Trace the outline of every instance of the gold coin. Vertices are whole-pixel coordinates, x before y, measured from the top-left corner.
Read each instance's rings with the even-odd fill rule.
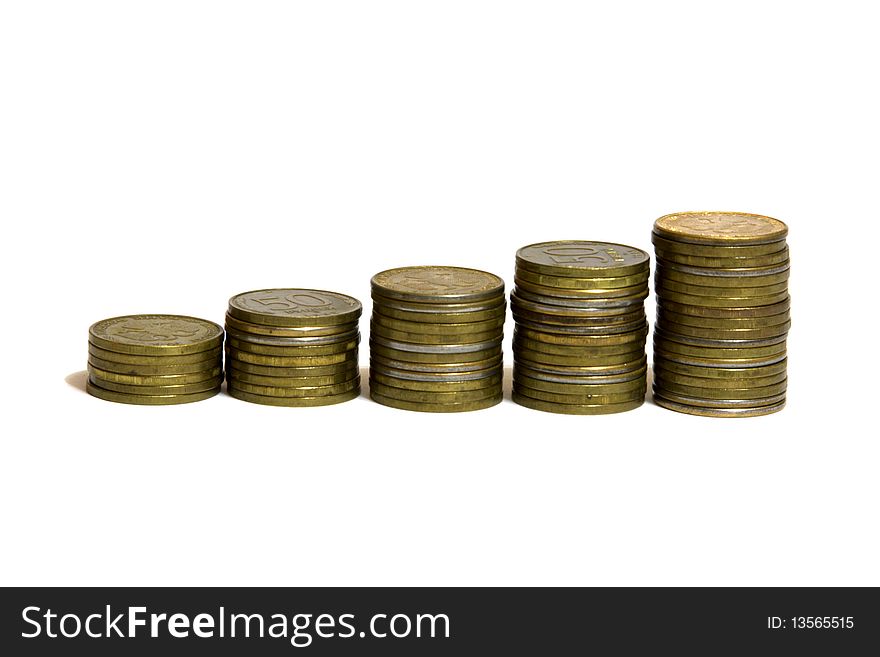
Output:
[[[565,288],[581,290],[615,289],[639,286],[646,286],[649,275],[649,270],[628,276],[616,277],[574,278],[566,276],[558,276],[536,273],[517,267],[515,277],[526,282],[553,288]]]
[[[147,395],[123,393],[105,389],[93,384],[90,379],[87,383],[87,392],[93,396],[108,401],[139,405],[172,405],[188,403],[204,400],[214,396],[220,391],[220,386],[206,391],[188,394]]]
[[[355,399],[361,395],[360,387],[340,395],[328,395],[317,397],[276,397],[250,393],[234,388],[228,388],[227,391],[230,396],[243,401],[264,405],[288,407],[310,407],[334,405]]]
[[[672,402],[697,407],[722,409],[749,408],[774,405],[785,401],[785,392],[768,397],[748,399],[719,399],[695,398],[674,393],[655,385],[653,390],[655,399],[659,397]]]
[[[598,358],[609,357],[618,357],[622,354],[644,353],[645,349],[644,342],[629,344],[625,347],[621,346],[603,347],[586,347],[579,345],[550,343],[522,337],[518,334],[514,336],[513,345],[515,349],[525,349],[546,354],[567,355],[576,355],[580,357]]]
[[[784,250],[787,246],[784,240],[760,245],[702,245],[665,239],[656,233],[652,233],[651,239],[656,249],[661,250],[667,257],[671,254],[674,258],[680,255],[724,259],[746,259],[771,255]]]
[[[371,389],[370,396],[373,401],[386,406],[398,409],[422,412],[444,413],[461,412],[467,412],[485,409],[496,405],[504,399],[502,394],[475,401],[454,403],[426,403],[401,400],[385,396]]]
[[[286,357],[256,354],[236,349],[229,352],[229,357],[237,361],[254,365],[271,366],[286,368],[296,368],[333,365],[350,362],[356,362],[357,354],[356,350],[335,354],[310,357]]]
[[[403,401],[416,403],[441,404],[475,402],[494,397],[501,394],[501,383],[473,390],[461,390],[449,392],[404,389],[400,387],[382,384],[378,380],[370,379],[370,391],[383,397]]]
[[[561,298],[612,300],[637,300],[646,298],[648,294],[648,284],[643,284],[611,289],[582,289],[551,287],[530,282],[515,275],[514,281],[518,291],[524,291],[539,295]]]
[[[554,315],[543,315],[517,309],[513,311],[514,322],[525,322],[537,325],[563,326],[589,328],[598,330],[608,328],[612,329],[637,325],[646,323],[646,315],[643,308],[637,311],[612,317],[582,317],[553,314]]]
[[[786,358],[786,354],[757,357],[716,357],[706,358],[665,352],[655,346],[654,351],[654,359],[655,365],[659,363],[667,364],[673,362],[685,365],[724,368],[747,368],[768,366],[777,363]]]
[[[708,268],[729,269],[767,267],[781,264],[789,260],[790,254],[787,246],[778,251],[765,255],[723,257],[701,256],[672,252],[667,251],[659,246],[655,245],[655,250],[658,266],[661,262],[665,264],[672,263],[680,265]]]
[[[654,397],[654,401],[657,405],[667,409],[682,413],[706,417],[756,417],[771,414],[779,411],[783,409],[785,405],[785,400],[768,406],[760,406],[730,409],[717,409],[697,407],[686,404],[677,403],[663,398],[655,393]]]
[[[531,360],[522,356],[521,354],[514,353],[514,367],[523,367],[552,375],[581,377],[598,376],[608,377],[627,374],[635,370],[646,366],[648,358],[644,355],[636,359],[623,362],[600,365],[579,366],[573,365],[559,365]]]
[[[469,335],[495,331],[503,327],[505,318],[502,316],[498,318],[477,322],[445,323],[411,322],[382,316],[380,309],[373,309],[372,322],[376,324],[398,332],[409,332],[417,334],[454,335]]]
[[[716,358],[765,358],[777,355],[779,360],[785,356],[787,345],[785,341],[761,347],[747,347],[743,346],[730,348],[708,347],[683,344],[667,337],[663,334],[659,335],[655,330],[654,343],[655,348],[668,353],[709,359]]]
[[[765,306],[740,308],[716,308],[677,303],[667,299],[657,299],[658,308],[672,312],[699,317],[718,318],[750,318],[771,316],[790,311],[791,297],[787,297],[779,303]]]
[[[399,331],[377,324],[374,319],[370,324],[371,336],[386,338],[387,340],[422,345],[457,345],[481,343],[498,339],[502,334],[502,329],[494,329],[477,333],[459,334],[439,334],[408,331]]]
[[[548,392],[531,388],[518,381],[514,381],[513,388],[519,395],[526,396],[541,401],[570,405],[593,404],[610,404],[623,403],[645,399],[646,388],[638,388],[624,392],[609,394],[594,394],[589,392],[577,394],[564,394]]]
[[[551,296],[533,292],[518,286],[513,292],[517,298],[544,305],[595,311],[597,314],[606,310],[609,314],[632,311],[644,306],[644,300],[647,296],[647,292],[631,297],[609,298],[583,298],[557,295]]]
[[[664,358],[657,359],[655,355],[654,367],[656,371],[676,374],[689,377],[727,379],[736,378],[760,378],[785,373],[787,369],[787,358],[779,361],[765,365],[754,365],[743,367],[733,367],[720,363],[716,365],[708,364],[694,365]]]
[[[641,406],[644,402],[644,398],[621,403],[591,404],[567,404],[548,402],[526,396],[514,390],[512,394],[512,400],[519,405],[530,409],[553,413],[583,415],[590,415],[613,414],[632,410]]]
[[[573,355],[561,355],[535,351],[517,345],[513,353],[517,359],[545,365],[580,367],[600,367],[617,366],[637,362],[644,353],[644,349],[623,354],[602,356],[588,355],[577,356]]]
[[[606,384],[563,382],[552,382],[530,377],[519,371],[514,374],[514,385],[544,392],[568,395],[601,396],[641,391],[643,397],[646,390],[646,377],[642,377],[625,382],[610,384]]]
[[[122,374],[102,369],[91,364],[87,367],[90,377],[95,380],[106,381],[130,385],[143,386],[158,386],[187,385],[215,379],[223,374],[220,366],[201,372],[186,374],[158,375],[136,375]]]
[[[357,350],[359,338],[353,339],[343,342],[322,345],[308,346],[293,345],[285,346],[275,346],[262,343],[255,343],[231,337],[227,339],[227,344],[230,349],[239,352],[244,351],[250,354],[256,354],[269,356],[302,358],[303,357],[315,357],[342,354]]]
[[[503,364],[503,356],[499,348],[494,356],[482,360],[459,363],[422,363],[402,361],[384,357],[375,353],[371,353],[371,367],[378,365],[387,369],[402,370],[417,373],[434,373],[441,375],[473,372],[491,369]]]
[[[403,311],[429,315],[440,314],[459,314],[495,311],[506,304],[506,299],[502,288],[497,294],[475,301],[447,301],[433,298],[429,301],[407,301],[396,298],[383,296],[377,289],[373,289],[371,295],[374,307],[388,308]]]
[[[710,400],[739,401],[744,400],[763,399],[780,394],[784,394],[787,388],[787,380],[777,383],[763,386],[736,388],[699,387],[692,385],[675,383],[665,378],[655,377],[654,382],[655,389],[660,390],[664,394],[682,395],[703,400]]]
[[[691,274],[659,265],[656,272],[656,277],[664,280],[687,285],[693,285],[704,287],[737,288],[741,287],[756,288],[787,283],[790,276],[790,268],[778,273],[763,275],[724,276],[707,274]]]
[[[573,240],[538,243],[526,246],[518,250],[516,256],[516,268],[552,276],[584,278],[597,277],[622,277],[641,274],[649,269],[650,259],[647,253],[639,249],[626,245],[611,243]]]
[[[263,377],[298,379],[340,375],[358,369],[358,360],[353,357],[339,363],[320,366],[305,366],[293,367],[267,366],[244,362],[235,357],[234,353],[227,358],[227,368],[236,372]]]
[[[786,301],[789,297],[787,290],[774,294],[761,296],[739,297],[701,296],[690,295],[658,288],[657,293],[658,304],[668,307],[670,302],[694,306],[699,306],[711,308],[750,308],[762,306],[774,305]]]
[[[371,388],[377,384],[414,391],[429,392],[459,392],[483,390],[489,389],[496,390],[502,381],[502,374],[499,372],[489,377],[460,381],[417,381],[409,379],[399,379],[371,369],[370,376],[370,384]]]
[[[451,324],[456,325],[467,323],[482,322],[501,319],[502,324],[506,314],[506,303],[501,303],[490,310],[442,313],[404,310],[376,303],[373,307],[373,317],[380,315],[384,318],[394,319],[409,322],[416,322],[422,324],[436,324],[440,325]]]
[[[676,282],[659,276],[655,281],[655,290],[660,298],[668,292],[674,292],[702,297],[725,298],[764,297],[781,293],[787,294],[788,288],[787,282],[757,287],[717,287],[692,285]]]
[[[788,227],[782,221],[766,216],[748,213],[736,212],[703,211],[668,214],[656,220],[653,229],[654,233],[664,238],[687,243],[718,245],[738,244],[736,245],[774,243],[785,239],[788,233]]]
[[[631,334],[647,327],[647,321],[646,317],[627,324],[600,326],[571,325],[561,324],[548,324],[530,321],[515,317],[515,329],[525,329],[547,334],[580,337],[610,337],[616,335]]]
[[[352,297],[338,293],[320,290],[289,288],[250,291],[236,295],[229,300],[228,315],[247,323],[284,327],[308,327],[350,324],[355,323],[362,313],[361,303]]]
[[[269,346],[293,347],[308,347],[326,345],[336,345],[359,338],[359,332],[356,326],[354,329],[334,335],[326,336],[292,337],[287,337],[255,335],[232,329],[227,330],[227,342],[233,339],[246,343]]]
[[[473,302],[496,298],[504,293],[504,281],[491,273],[478,270],[458,267],[436,266],[419,266],[417,267],[405,267],[383,271],[375,275],[371,281],[371,289],[382,296],[403,301],[432,303]]]
[[[215,323],[196,318],[176,315],[132,315],[112,318],[95,323],[89,329],[89,342],[102,349],[122,353],[161,356],[184,355],[213,350],[222,345],[224,329]]]
[[[89,365],[107,371],[125,375],[140,376],[150,376],[192,374],[202,373],[220,368],[221,359],[219,357],[210,360],[195,363],[170,365],[136,365],[109,361],[90,355],[88,359]]]
[[[445,371],[416,371],[386,366],[381,362],[371,359],[370,371],[388,377],[426,383],[461,383],[471,381],[484,381],[491,377],[503,374],[503,368],[500,360],[494,367],[477,370],[455,371],[451,372]]]
[[[264,376],[241,371],[232,366],[227,369],[227,379],[248,384],[264,386],[271,388],[308,388],[335,385],[351,381],[359,376],[359,368],[355,366],[339,373],[320,376],[292,377],[272,376]]]
[[[209,367],[221,358],[222,348],[218,347],[210,350],[193,354],[183,355],[156,356],[121,353],[105,350],[89,343],[88,350],[89,355],[106,361],[136,366],[175,365],[201,364],[205,367]]]
[[[466,364],[494,359],[502,354],[500,341],[493,346],[478,351],[436,352],[422,352],[400,349],[396,347],[388,347],[379,343],[373,338],[370,342],[370,349],[371,357],[380,357],[399,362],[445,365]]]
[[[570,345],[588,348],[593,347],[619,347],[621,351],[627,351],[624,345],[644,344],[648,331],[647,324],[642,328],[632,332],[609,335],[582,335],[558,333],[552,333],[544,330],[538,331],[527,327],[517,326],[514,332],[514,338],[520,337],[551,344]]]
[[[735,389],[742,388],[759,387],[776,384],[786,380],[788,374],[784,371],[773,375],[756,377],[752,376],[743,378],[737,375],[721,378],[717,377],[713,378],[680,374],[667,370],[658,364],[654,369],[655,382],[661,380],[665,383],[693,386],[699,388]]]
[[[546,299],[546,303],[539,301],[542,297],[533,295],[529,298],[524,298],[522,291],[514,289],[511,293],[511,308],[519,312],[527,312],[540,315],[544,314],[576,317],[591,321],[601,322],[603,318],[613,319],[619,316],[624,316],[644,311],[644,304],[641,299],[633,303],[628,302],[609,306],[598,306],[589,300],[555,299]]]
[[[153,396],[154,395],[181,395],[205,392],[220,387],[223,381],[223,377],[219,376],[199,382],[183,385],[162,385],[154,386],[125,384],[90,376],[89,380],[91,384],[112,392]]]
[[[236,331],[246,334],[259,336],[287,338],[330,337],[358,330],[358,321],[329,326],[295,327],[285,327],[256,324],[240,320],[227,313],[225,319],[227,330],[232,332]]]
[[[647,369],[645,365],[620,373],[609,375],[589,375],[583,376],[564,374],[551,374],[526,365],[521,361],[515,361],[513,371],[514,378],[525,376],[550,383],[578,384],[593,385],[624,383],[639,379],[646,379]]]
[[[658,307],[657,313],[658,323],[667,321],[673,324],[681,324],[689,326],[720,329],[724,330],[764,328],[781,325],[790,322],[790,312],[786,311],[779,314],[760,317],[748,317],[722,318],[704,317],[678,313],[667,310],[663,307]]]
[[[354,390],[360,390],[360,376],[356,377],[343,383],[319,386],[303,387],[288,387],[268,386],[253,384],[234,378],[230,378],[227,383],[227,387],[235,390],[258,395],[291,398],[317,398],[327,396],[336,396],[348,393]]]
[[[741,340],[756,340],[767,339],[786,335],[791,325],[790,321],[777,325],[759,328],[741,328],[727,329],[696,327],[674,323],[666,319],[658,319],[657,325],[668,335],[672,334],[697,338]]]

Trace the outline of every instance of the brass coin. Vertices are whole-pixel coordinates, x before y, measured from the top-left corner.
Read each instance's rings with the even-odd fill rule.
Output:
[[[698,317],[719,318],[749,318],[770,316],[789,311],[791,304],[790,296],[775,304],[757,307],[735,308],[716,308],[677,303],[667,299],[657,299],[657,307],[674,312]]]
[[[654,347],[667,353],[709,359],[717,358],[721,359],[730,358],[759,358],[776,357],[780,359],[784,357],[788,346],[785,341],[767,346],[759,347],[739,347],[726,349],[722,348],[688,345],[680,343],[662,336],[658,336],[655,330]]]
[[[681,255],[723,259],[744,259],[767,256],[771,254],[775,254],[785,249],[787,245],[784,240],[760,245],[736,245],[732,246],[720,245],[700,245],[664,239],[656,233],[652,233],[651,239],[656,249],[660,250],[667,256],[677,257]]]
[[[129,385],[146,386],[188,385],[219,377],[223,374],[220,366],[201,372],[186,374],[160,375],[135,375],[123,374],[102,369],[90,364],[87,369],[90,376],[93,380],[108,381]]]
[[[575,278],[564,276],[557,276],[535,273],[523,268],[517,268],[515,276],[525,282],[553,288],[584,290],[609,290],[639,286],[646,286],[649,275],[649,270],[628,276],[616,277]]]
[[[204,368],[208,368],[221,358],[222,348],[218,347],[210,350],[193,354],[183,355],[154,356],[148,355],[128,354],[110,351],[89,344],[88,351],[90,356],[111,362],[136,366],[175,365],[201,364]]]
[[[679,274],[697,277],[702,277],[702,282],[696,281],[696,284],[708,285],[718,278],[727,278],[751,280],[756,279],[764,279],[768,277],[779,276],[784,277],[772,282],[780,282],[787,279],[790,272],[790,260],[772,266],[752,267],[718,268],[689,266],[674,262],[658,259],[657,267],[666,274]],[[749,283],[753,285],[760,285],[757,283]]]
[[[769,406],[760,406],[749,408],[723,409],[715,409],[703,408],[681,404],[664,399],[655,394],[654,401],[657,405],[667,409],[682,413],[698,416],[709,417],[754,417],[768,415],[779,411],[783,409],[785,405],[785,401]]]
[[[538,315],[554,315],[579,318],[592,321],[602,321],[602,318],[614,318],[644,311],[644,304],[642,300],[633,303],[628,302],[611,306],[597,306],[589,301],[580,301],[568,299],[555,299],[547,303],[523,298],[521,291],[515,289],[511,293],[511,309],[521,313],[526,312]],[[533,294],[532,299],[540,299]]]
[[[454,352],[446,353],[418,352],[398,349],[394,347],[387,347],[371,340],[370,347],[371,358],[381,357],[391,361],[434,366],[462,366],[470,369],[473,363],[495,359],[502,354],[500,343],[490,348],[471,352]]]
[[[734,401],[762,399],[780,394],[784,394],[787,388],[787,380],[778,383],[757,387],[735,388],[706,388],[672,382],[665,378],[659,378],[655,377],[654,382],[655,389],[662,391],[662,394],[668,394],[681,395],[703,400],[714,400]]]
[[[557,365],[531,360],[515,353],[514,367],[523,367],[552,375],[567,376],[608,376],[623,375],[646,366],[647,359],[644,354],[640,358],[620,363],[615,363],[603,365],[579,366],[563,365]]]
[[[228,388],[227,391],[230,396],[243,401],[264,405],[288,407],[310,407],[334,405],[355,399],[361,395],[360,387],[340,395],[328,395],[317,397],[276,397],[250,393],[234,388]]]
[[[428,315],[443,314],[460,314],[496,311],[507,303],[503,288],[496,295],[475,301],[446,301],[435,299],[428,301],[405,301],[400,299],[383,296],[376,288],[372,290],[371,295],[374,307],[389,308],[397,310]]]
[[[652,231],[663,238],[686,243],[717,245],[742,245],[751,244],[760,245],[778,242],[785,239],[788,233],[788,227],[781,221],[767,216],[738,212],[685,212],[666,215],[656,220]]]
[[[743,378],[734,375],[729,377],[718,378],[685,375],[666,370],[658,364],[654,369],[655,381],[662,381],[664,386],[668,383],[692,386],[700,388],[735,389],[758,387],[777,384],[786,380],[788,374],[784,371],[770,376],[754,376]]]
[[[669,291],[661,288],[657,293],[658,303],[668,307],[669,302],[680,304],[713,308],[748,308],[778,304],[789,299],[788,290],[771,295],[744,297],[698,296]]]
[[[639,355],[644,354],[644,350],[615,355],[604,356],[584,355],[579,356],[551,354],[532,350],[517,346],[514,353],[517,359],[545,365],[581,367],[603,367],[637,362]]]
[[[657,278],[678,284],[691,285],[707,288],[738,289],[742,287],[752,289],[785,284],[789,281],[790,269],[777,274],[762,276],[713,276],[689,274],[659,266],[656,273]]]
[[[648,325],[645,317],[627,324],[598,326],[582,325],[548,324],[535,322],[515,317],[516,324],[515,328],[529,330],[556,335],[563,335],[591,337],[599,337],[603,336],[610,337],[614,335],[629,334],[645,329]]]
[[[89,328],[89,341],[99,348],[120,353],[161,356],[184,355],[213,350],[222,345],[224,329],[215,323],[196,318],[176,315],[133,315],[111,318],[97,322]]]
[[[354,390],[360,390],[360,377],[356,375],[354,379],[338,384],[308,387],[272,387],[248,383],[238,379],[232,378],[228,380],[227,387],[235,390],[257,395],[291,398],[316,398],[328,396],[336,396],[348,393]]]
[[[255,335],[233,329],[227,329],[227,343],[233,339],[238,341],[256,345],[288,347],[289,346],[308,347],[326,345],[336,345],[359,338],[359,332],[356,326],[355,328],[335,335],[325,336],[293,337]]]
[[[415,371],[385,366],[384,363],[371,360],[370,372],[395,379],[423,383],[456,383],[479,382],[485,386],[486,380],[503,374],[503,368],[500,360],[494,367],[478,370],[470,370],[458,372],[433,372]]]
[[[498,373],[488,378],[460,381],[414,381],[410,379],[400,379],[371,370],[370,377],[370,385],[372,389],[377,384],[416,392],[437,393],[451,393],[481,391],[490,389],[495,393],[502,380],[502,374]]]
[[[372,323],[400,332],[408,332],[422,334],[451,335],[470,335],[495,331],[503,327],[504,323],[504,316],[497,318],[478,322],[446,323],[413,322],[384,317],[378,309],[372,314]]]
[[[511,309],[514,319],[518,317],[533,321],[550,324],[596,326],[615,325],[628,323],[645,318],[644,304],[640,304],[631,308],[619,309],[601,309],[598,313],[589,309],[569,308],[561,306],[552,307],[529,303],[524,303],[512,297]]]
[[[358,363],[357,358],[353,356],[339,363],[320,366],[309,366],[287,367],[258,365],[241,361],[232,354],[227,359],[227,368],[236,372],[263,377],[295,379],[334,376],[347,373],[358,369]]]
[[[351,381],[359,376],[359,368],[355,366],[340,373],[321,376],[293,377],[263,376],[241,371],[232,366],[228,368],[226,374],[228,379],[248,384],[264,386],[271,388],[308,388],[337,385]]]
[[[400,320],[408,322],[417,322],[423,324],[435,324],[439,325],[483,322],[493,320],[503,320],[506,315],[506,304],[503,303],[490,310],[444,313],[402,310],[392,307],[376,303],[373,307],[373,316],[380,315],[385,318]]]
[[[312,346],[290,345],[282,346],[251,342],[233,337],[227,338],[227,344],[230,349],[239,352],[244,351],[250,354],[294,358],[313,357],[342,354],[356,350],[359,343],[359,338],[353,339],[343,342]]]
[[[171,365],[136,365],[109,361],[90,355],[87,361],[90,365],[105,371],[134,376],[149,376],[172,375],[204,373],[220,367],[221,361],[219,357],[211,360],[194,363]]]
[[[373,401],[386,406],[398,409],[422,412],[447,413],[458,412],[467,412],[485,409],[496,405],[502,401],[503,396],[500,392],[495,396],[475,401],[454,403],[434,403],[405,401],[385,396],[371,389],[370,396]]]
[[[331,337],[357,330],[358,322],[354,322],[329,326],[293,327],[285,327],[255,324],[242,321],[227,313],[225,319],[227,331],[259,336],[285,338]]]
[[[598,375],[577,376],[573,375],[552,374],[524,365],[521,361],[516,361],[513,370],[514,378],[525,376],[550,383],[579,384],[595,385],[625,383],[634,380],[646,378],[647,369],[644,365],[626,372],[606,376]]]
[[[548,402],[526,396],[514,389],[512,396],[512,400],[519,405],[530,409],[554,413],[580,415],[594,415],[611,414],[629,411],[639,407],[644,403],[644,398],[620,403],[590,404],[567,404]]]
[[[471,343],[467,342],[446,344],[433,344],[408,342],[385,338],[377,331],[372,331],[370,338],[370,343],[399,351],[427,354],[446,355],[461,354],[486,351],[501,346],[502,342],[502,336],[500,332],[496,333],[492,339]]]
[[[643,306],[644,300],[647,296],[647,292],[631,297],[613,298],[609,299],[564,297],[560,295],[552,296],[532,292],[524,288],[518,287],[511,293],[520,299],[549,306],[560,306],[566,308],[575,308],[595,311],[598,315],[603,309],[610,314],[617,312],[628,312]]]
[[[759,328],[741,328],[727,329],[696,327],[674,323],[664,318],[658,320],[657,324],[665,333],[698,338],[705,338],[739,340],[761,340],[786,335],[791,325],[790,321],[777,325]]]
[[[626,351],[623,345],[643,344],[648,333],[647,325],[638,330],[625,333],[610,335],[583,335],[560,333],[541,330],[535,330],[520,325],[515,327],[514,337],[524,338],[554,344],[573,345],[583,347],[609,347],[616,346],[621,347],[621,351]]]
[[[790,322],[790,312],[786,311],[779,314],[760,317],[753,317],[719,318],[695,316],[666,310],[664,306],[658,306],[657,315],[658,323],[669,322],[674,325],[679,324],[696,327],[722,329],[723,330],[763,328],[785,324]]]
[[[205,392],[219,388],[223,381],[223,377],[219,376],[199,382],[185,385],[162,385],[154,386],[125,384],[90,376],[89,383],[108,391],[121,393],[152,396],[159,395],[182,395]]]
[[[514,374],[514,386],[550,393],[566,395],[572,395],[600,397],[608,395],[616,395],[624,393],[633,393],[640,392],[643,397],[646,390],[646,380],[644,376],[630,381],[612,384],[604,384],[564,382],[565,383],[551,382],[526,376],[520,371]]]
[[[706,367],[729,368],[747,368],[767,366],[777,363],[786,358],[786,354],[757,357],[702,358],[688,355],[672,354],[663,351],[654,346],[654,358],[655,366],[659,363],[666,365],[671,362],[687,365]]]
[[[763,366],[755,366],[747,368],[730,368],[723,365],[711,366],[696,366],[664,359],[655,362],[655,370],[689,377],[726,379],[737,378],[760,378],[780,374],[785,375],[788,360],[784,359],[775,363]]]
[[[654,392],[655,401],[658,396],[666,400],[677,403],[692,406],[707,408],[725,408],[729,409],[738,408],[750,408],[774,405],[785,401],[786,396],[784,392],[780,394],[762,398],[744,399],[718,399],[696,398],[677,394],[663,389],[655,385]]]
[[[515,275],[514,282],[518,291],[525,291],[544,296],[554,296],[558,298],[593,299],[606,300],[619,299],[632,300],[645,299],[648,295],[648,285],[644,284],[612,289],[579,289],[550,287],[529,282]]]
[[[352,297],[332,292],[320,290],[289,288],[250,291],[234,296],[229,301],[228,315],[244,322],[283,327],[310,327],[349,324],[356,322],[362,313],[361,303]]]
[[[87,385],[87,392],[91,395],[100,399],[113,402],[140,405],[172,405],[196,402],[212,397],[220,391],[220,386],[202,392],[187,394],[147,395],[123,393],[104,389],[88,380]]]
[[[526,246],[518,250],[516,256],[516,267],[544,275],[581,278],[600,277],[604,278],[621,277],[641,274],[649,268],[650,259],[647,253],[634,247],[612,243],[571,240],[538,243]]]
[[[788,339],[786,335],[761,339],[748,340],[742,339],[717,339],[699,338],[665,331],[663,326],[655,326],[655,337],[659,334],[661,337],[687,345],[723,349],[750,348],[770,347],[784,342]]]
[[[388,340],[420,345],[457,345],[481,343],[497,339],[503,334],[501,328],[477,333],[463,334],[437,334],[395,330],[378,324],[374,321],[370,321],[371,337],[380,337]]]
[[[571,405],[590,404],[607,404],[624,403],[644,399],[647,389],[639,388],[625,392],[606,394],[583,393],[579,394],[564,394],[548,392],[534,389],[524,385],[520,382],[514,380],[513,389],[520,395],[541,401]]]
[[[503,365],[503,356],[499,348],[492,357],[483,360],[455,363],[423,363],[402,361],[384,357],[373,352],[370,359],[371,367],[380,366],[385,369],[401,370],[416,373],[443,375],[463,374],[487,370]]]
[[[668,292],[674,292],[702,297],[721,298],[727,298],[764,297],[781,293],[787,294],[788,288],[787,282],[757,287],[722,287],[702,286],[679,283],[659,276],[655,281],[655,290],[661,298]]]
[[[493,386],[484,387],[480,389],[449,392],[444,392],[417,390],[411,390],[382,384],[374,379],[370,380],[370,392],[388,398],[417,403],[439,404],[458,403],[480,401],[490,397],[494,397],[501,393],[501,387],[500,382]]]
[[[742,257],[723,257],[699,256],[682,253],[669,252],[658,246],[654,246],[658,262],[671,263],[696,267],[727,269],[769,267],[789,261],[789,250],[787,246],[780,250],[766,255],[757,255]]]
[[[615,345],[611,347],[587,347],[580,345],[549,343],[515,335],[513,342],[514,350],[525,349],[546,354],[554,354],[562,356],[571,355],[594,358],[612,357],[619,358],[621,354],[644,353],[645,349],[644,342],[625,345]]]
[[[562,315],[544,315],[516,309],[512,313],[515,322],[528,322],[536,325],[565,326],[572,326],[597,329],[627,327],[646,323],[646,315],[643,308],[637,311],[612,317],[582,317]]]
[[[375,275],[370,282],[373,291],[385,297],[406,301],[431,303],[474,302],[492,298],[502,295],[504,290],[504,281],[498,277],[485,271],[457,267],[435,266],[420,266],[416,267],[405,267],[383,271]]]
[[[287,357],[256,354],[238,349],[229,352],[229,358],[241,362],[257,365],[287,368],[296,368],[324,366],[350,362],[357,358],[357,352],[353,350],[347,352],[335,354],[310,357]]]

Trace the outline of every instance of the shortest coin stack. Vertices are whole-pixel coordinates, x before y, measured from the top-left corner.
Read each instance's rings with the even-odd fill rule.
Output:
[[[92,325],[89,330],[88,382],[87,391],[95,397],[115,402],[144,405],[169,405],[200,401],[219,393],[223,379],[222,370],[223,329],[215,323],[191,317],[171,315],[134,315],[107,319]]]
[[[654,340],[654,401],[662,407],[689,414],[716,417],[743,417],[765,415],[784,408],[787,387],[786,344],[790,321],[788,230],[784,222],[765,216],[733,212],[688,212],[663,216],[655,222],[652,239],[657,255],[656,289],[657,319]]]
[[[503,281],[495,275],[477,270],[454,267],[425,267],[398,268],[379,273],[372,280],[372,298],[370,390],[371,398],[381,404],[399,409],[429,412],[458,412],[484,409],[499,403],[502,398],[502,341],[506,307]]]
[[[226,318],[227,390],[230,395],[240,400],[267,405],[297,407],[330,405],[354,399],[360,395],[360,381],[358,359],[359,330],[358,321],[362,311],[361,303],[352,297],[332,292],[307,289],[270,289],[242,293],[230,299]]]
[[[557,241],[530,245],[518,250],[516,257],[515,289],[511,294],[511,306],[515,324],[513,345],[514,359],[513,401],[523,406],[548,412],[583,415],[609,414],[631,410],[643,404],[647,387],[645,343],[648,329],[643,302],[648,295],[649,255],[642,250],[619,244],[583,241]]]

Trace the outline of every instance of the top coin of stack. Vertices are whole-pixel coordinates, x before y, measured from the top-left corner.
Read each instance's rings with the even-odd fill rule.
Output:
[[[358,354],[359,333],[358,322],[362,309],[360,302],[352,297],[328,291],[305,289],[268,289],[242,293],[231,298],[226,317],[227,343],[227,391],[233,397],[249,402],[279,406],[320,406],[334,404],[356,398],[360,393]]]
[[[530,245],[518,250],[516,257],[515,288],[511,294],[511,307],[515,322],[514,343],[514,401],[523,406],[550,412],[574,414],[605,414],[630,410],[643,404],[646,391],[646,366],[645,343],[648,330],[643,301],[648,296],[649,254],[636,248],[612,243],[581,241],[557,241]]]
[[[218,393],[222,382],[222,357],[223,329],[215,323],[191,317],[172,315],[134,315],[101,320],[89,328],[88,384],[87,391],[93,396],[116,402],[146,405],[172,405],[203,400]]]
[[[765,216],[734,212],[687,212],[663,216],[655,222],[652,236],[657,258],[655,285],[657,297],[657,319],[654,341],[654,397],[657,404],[676,411],[705,416],[726,417],[766,415],[784,407],[787,383],[786,343],[790,320],[788,227],[781,221]]]
[[[492,274],[467,268],[422,266],[393,269],[376,274],[371,281],[373,305],[370,342],[371,351],[370,392],[372,399],[387,406],[409,410],[436,412],[456,412],[483,409],[499,403],[502,398],[502,340],[506,306],[503,280]]]

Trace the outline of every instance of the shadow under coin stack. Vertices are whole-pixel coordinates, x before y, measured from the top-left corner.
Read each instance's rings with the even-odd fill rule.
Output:
[[[408,410],[432,412],[461,412],[487,408],[501,402],[503,376],[502,343],[506,306],[503,281],[497,276],[477,270],[453,267],[405,267],[378,273],[371,281],[373,305],[370,342],[371,355],[370,392],[372,399],[383,405]]]
[[[656,286],[657,320],[654,341],[654,400],[662,407],[689,414],[718,417],[757,416],[777,412],[785,405],[787,379],[786,340],[790,325],[789,252],[786,243],[787,227],[782,221],[758,215],[727,212],[690,212],[664,216],[655,222],[652,238],[657,256]]]
[[[102,320],[89,328],[88,394],[108,401],[144,405],[171,405],[199,401],[217,395],[222,384],[222,357],[223,329],[215,323],[191,317],[171,315],[135,315]]]
[[[360,395],[360,380],[358,358],[358,321],[363,309],[360,302],[349,296],[325,291],[306,289],[269,289],[242,293],[230,299],[226,318],[227,390],[230,395],[240,400],[267,405],[297,407],[332,405],[354,399]]]
[[[645,400],[647,362],[645,348],[648,329],[643,302],[648,295],[649,255],[639,249],[619,244],[584,241],[558,241],[535,244],[520,249],[516,256],[515,288],[511,294],[511,307],[515,323],[513,346],[514,360],[513,400],[523,406],[549,412],[587,415],[623,412],[639,407]]]

